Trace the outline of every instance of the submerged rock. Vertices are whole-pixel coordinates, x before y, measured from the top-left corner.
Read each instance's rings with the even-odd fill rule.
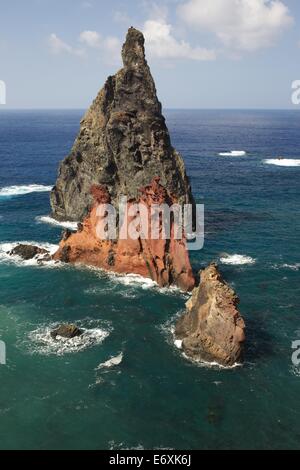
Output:
[[[71,339],[75,337],[81,336],[83,333],[83,331],[79,329],[76,325],[70,324],[63,324],[51,332],[51,337],[56,340],[57,336],[59,336],[65,338]]]
[[[31,245],[19,244],[9,252],[10,257],[11,256],[18,256],[24,260],[30,260],[38,256],[42,255],[42,259],[46,259],[50,258],[50,254],[48,250],[35,246]]]
[[[172,146],[160,103],[157,97],[155,86],[145,55],[143,34],[135,29],[130,27],[122,52],[124,66],[116,75],[109,78],[81,122],[81,128],[70,155],[61,163],[57,182],[51,193],[51,204],[54,217],[59,220],[78,220],[82,222],[77,232],[62,241],[55,259],[88,264],[119,273],[135,273],[152,279],[162,286],[175,284],[184,290],[191,290],[195,284],[185,239],[181,240],[162,240],[126,240],[118,238],[114,241],[98,240],[96,226],[99,221],[97,214],[97,205],[110,203],[118,210],[121,197],[126,196],[130,203],[143,203],[149,208],[153,204],[164,203],[170,206],[174,203],[182,205],[186,203],[194,204],[190,186],[182,158]]]
[[[211,362],[216,362],[223,366],[231,366],[241,361],[243,354],[243,346],[245,339],[245,323],[237,308],[239,301],[238,297],[230,286],[226,284],[218,270],[217,265],[213,264],[201,272],[201,281],[199,286],[193,290],[192,297],[186,304],[187,310],[185,314],[180,318],[176,326],[175,335],[177,339],[182,341],[182,349],[187,356],[195,360]]]

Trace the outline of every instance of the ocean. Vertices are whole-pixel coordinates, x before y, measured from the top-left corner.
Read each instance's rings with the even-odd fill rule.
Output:
[[[0,111],[0,339],[6,343],[6,365],[0,365],[0,449],[295,449],[300,447],[300,367],[292,361],[292,343],[300,338],[299,240],[300,232],[300,113],[296,111],[241,111],[169,110],[165,112],[173,144],[183,155],[196,200],[205,205],[205,243],[202,251],[190,253],[193,266],[197,271],[212,261],[217,261],[226,280],[234,287],[240,298],[240,309],[248,326],[244,366],[231,369],[192,363],[174,345],[172,329],[188,297],[175,289],[160,289],[150,281],[131,276],[113,276],[94,269],[57,265],[42,266],[9,258],[5,253],[18,241],[32,242],[55,249],[60,239],[62,228],[49,219],[49,190],[55,182],[59,162],[68,154],[78,130],[83,111]],[[69,343],[49,341],[49,329],[60,322],[74,322],[85,330],[83,337]],[[219,156],[233,151],[247,152],[242,156]]]

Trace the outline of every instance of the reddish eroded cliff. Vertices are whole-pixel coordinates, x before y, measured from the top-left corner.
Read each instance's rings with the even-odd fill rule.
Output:
[[[148,186],[140,189],[140,201],[129,201],[123,223],[120,229],[121,237],[117,234],[116,240],[107,240],[99,238],[99,233],[104,233],[107,222],[105,209],[99,217],[99,205],[111,203],[109,191],[103,186],[92,185],[91,192],[94,200],[94,204],[89,214],[78,231],[61,241],[59,251],[54,255],[55,259],[70,263],[81,263],[97,267],[120,274],[134,273],[152,279],[161,287],[175,285],[186,292],[193,289],[195,282],[189,259],[185,236],[180,241],[174,238],[174,220],[171,219],[169,239],[163,239],[162,234],[163,228],[161,219],[159,219],[159,239],[154,239],[151,235],[151,206],[165,204],[170,207],[177,202],[176,198],[170,194],[160,183],[158,178],[154,178]],[[134,239],[128,235],[128,227],[136,216],[129,215],[131,206],[138,202],[148,213],[148,232]]]

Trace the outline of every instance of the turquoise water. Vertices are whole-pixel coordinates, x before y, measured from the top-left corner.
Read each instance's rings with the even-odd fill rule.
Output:
[[[166,115],[174,145],[183,154],[197,201],[206,204],[206,234],[204,250],[190,254],[196,270],[213,260],[220,261],[221,254],[249,256],[254,260],[252,264],[219,264],[224,276],[235,288],[241,299],[240,307],[247,324],[246,360],[243,367],[230,370],[202,367],[188,362],[174,346],[171,329],[186,300],[185,296],[174,290],[161,290],[147,282],[139,283],[133,278],[116,278],[95,270],[56,266],[41,267],[9,262],[3,253],[3,243],[25,241],[58,244],[62,228],[39,222],[37,218],[49,214],[49,192],[16,195],[20,190],[10,189],[10,197],[1,195],[1,188],[34,184],[51,186],[55,180],[58,163],[69,151],[77,131],[82,111],[43,111],[37,112],[0,112],[0,247],[0,337],[7,345],[7,366],[0,366],[0,449],[95,449],[164,448],[181,449],[300,448],[300,369],[292,365],[292,341],[300,339],[299,314],[299,223],[300,167],[270,165],[263,162],[281,155],[288,159],[300,159],[300,114],[296,112],[238,111],[168,111]],[[49,326],[65,321],[77,323],[87,330],[87,338],[68,351],[67,346],[44,342]],[[246,150],[249,156],[240,158],[220,157],[217,153],[231,150]],[[117,367],[96,368],[122,352],[123,360]]]

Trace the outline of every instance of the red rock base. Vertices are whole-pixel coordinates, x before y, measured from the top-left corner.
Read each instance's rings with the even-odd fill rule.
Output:
[[[171,225],[171,236],[169,240],[160,239],[156,240],[139,238],[135,240],[131,239],[103,240],[98,237],[100,226],[107,223],[99,216],[98,205],[110,203],[110,197],[106,188],[101,186],[93,186],[91,190],[95,203],[89,215],[85,220],[80,230],[61,241],[59,249],[54,255],[54,259],[70,263],[80,263],[101,268],[113,272],[123,274],[134,273],[153,280],[161,287],[177,285],[181,290],[188,291],[192,290],[195,284],[195,280],[190,263],[186,240],[176,240],[173,235],[174,231],[173,221]],[[139,202],[149,208],[154,204],[166,204],[170,206],[176,202],[159,183],[159,178],[155,178],[150,185],[140,190],[141,194]],[[127,225],[131,222],[133,218],[127,217]]]

